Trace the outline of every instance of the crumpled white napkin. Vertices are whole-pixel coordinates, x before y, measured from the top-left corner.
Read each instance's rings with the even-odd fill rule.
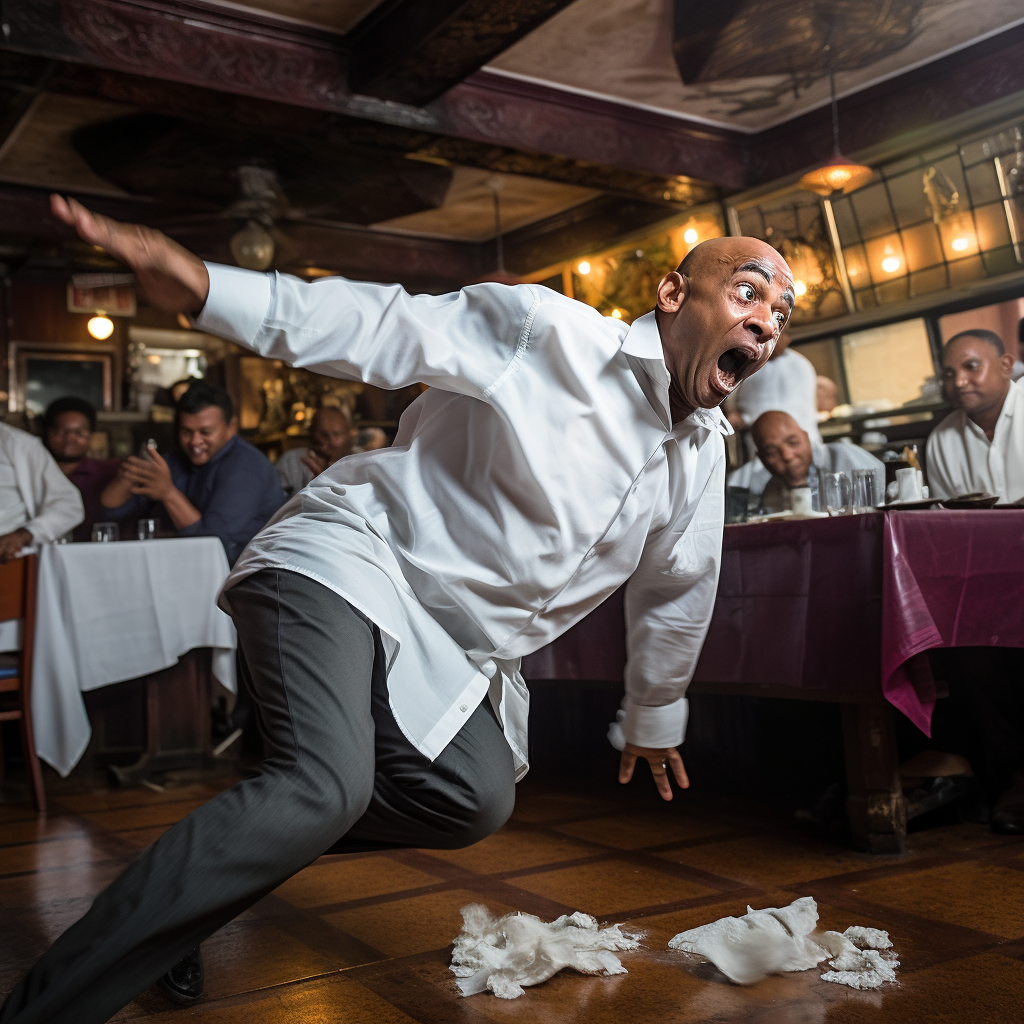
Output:
[[[725,975],[738,984],[750,984],[774,973],[808,970],[827,958],[832,969],[821,976],[823,980],[859,989],[873,989],[885,982],[895,981],[895,968],[900,965],[893,955],[885,959],[876,951],[892,947],[887,932],[853,925],[844,932],[816,932],[818,917],[817,905],[813,897],[804,897],[783,908],[749,909],[744,917],[728,917],[676,935],[669,943],[670,948],[698,954],[712,961]]]
[[[450,970],[456,975],[461,995],[466,996],[490,990],[496,997],[510,999],[523,995],[524,987],[540,984],[567,966],[586,974],[611,974],[628,973],[612,951],[630,950],[639,947],[638,939],[622,932],[620,924],[600,929],[594,917],[579,912],[561,917],[549,924],[529,914],[511,913],[498,919],[483,905],[471,904],[462,908],[463,929],[455,941]]]

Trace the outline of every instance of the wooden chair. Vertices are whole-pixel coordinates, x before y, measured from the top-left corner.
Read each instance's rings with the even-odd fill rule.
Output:
[[[19,618],[23,621],[21,650],[17,654],[17,676],[0,677],[0,721],[20,720],[24,755],[29,773],[34,803],[39,813],[46,813],[46,803],[41,766],[36,752],[31,718],[31,679],[36,603],[37,556],[29,555],[0,565],[0,621]],[[2,772],[2,748],[0,748],[0,772]]]

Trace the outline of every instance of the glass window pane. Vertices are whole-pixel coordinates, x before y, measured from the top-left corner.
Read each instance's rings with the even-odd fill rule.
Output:
[[[924,319],[915,319],[842,336],[842,348],[851,404],[862,409],[871,408],[883,410],[898,407],[920,396],[922,385],[936,373]]]
[[[864,245],[854,245],[844,248],[843,253],[847,268],[847,272],[852,288],[863,288],[869,285],[871,279],[868,271],[867,260]]]
[[[930,220],[915,227],[906,229],[902,233],[903,241],[909,270],[913,272],[942,262],[943,256],[938,233],[934,224]]]
[[[995,276],[1006,273],[1010,273],[1021,269],[1013,245],[984,253],[984,262],[990,276]]]
[[[916,296],[942,290],[947,287],[947,277],[945,265],[941,265],[911,274],[910,281],[910,295]]]
[[[966,259],[958,260],[949,264],[950,287],[956,288],[985,277],[985,270],[980,256],[976,255]]]
[[[843,246],[852,245],[861,240],[859,231],[853,215],[852,204],[850,198],[845,197],[832,201],[832,206],[838,233]]]
[[[1004,206],[1001,201],[990,205],[977,208],[974,213],[978,245],[983,251],[1007,245],[1011,242]]]
[[[969,200],[975,206],[1000,199],[1000,191],[993,161],[986,161],[966,170],[965,174],[968,186]]]
[[[860,189],[852,194],[851,199],[863,237],[867,239],[894,230],[894,224],[884,184],[879,183]]]
[[[858,310],[864,310],[878,307],[878,301],[873,288],[871,288],[855,293],[854,298]]]
[[[876,283],[884,283],[906,274],[907,270],[905,254],[898,234],[893,233],[868,241],[865,245],[868,269],[872,280]]]
[[[929,215],[926,209],[926,200],[922,184],[922,174],[919,169],[890,180],[888,184],[891,198],[897,214],[897,219],[900,227],[918,223],[926,219]]]
[[[793,348],[808,359],[814,366],[818,375],[826,377],[836,383],[839,393],[839,400],[841,404],[849,400],[843,389],[842,357],[841,350],[837,338],[828,338],[812,342],[801,344],[794,344]]]
[[[909,297],[909,280],[906,275],[895,280],[875,285],[875,292],[880,305],[885,305],[905,300]]]

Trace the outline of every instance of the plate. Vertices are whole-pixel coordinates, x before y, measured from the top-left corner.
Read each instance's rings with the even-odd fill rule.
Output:
[[[923,510],[931,508],[938,503],[938,499],[933,499],[929,498],[909,501],[895,501],[879,506],[881,510],[887,511]]]
[[[959,496],[956,498],[940,501],[941,508],[955,510],[980,509],[987,509],[995,506],[1001,501],[999,496],[986,493],[972,494]]]

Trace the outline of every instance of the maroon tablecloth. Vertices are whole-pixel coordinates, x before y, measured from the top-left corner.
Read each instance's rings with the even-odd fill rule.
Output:
[[[886,513],[884,528],[881,680],[886,698],[929,735],[935,688],[929,691],[930,677],[926,672],[912,672],[912,658],[930,648],[980,646],[1024,647],[1024,510],[989,510]]]
[[[925,733],[929,732],[935,689],[925,662],[917,656],[929,648],[947,646],[1024,646],[1024,510],[957,511],[937,510],[731,526],[725,528],[722,569],[713,620],[693,681],[706,684],[731,683],[789,687],[804,691],[881,692]],[[527,679],[621,680],[625,659],[621,591],[557,641],[523,661]]]

